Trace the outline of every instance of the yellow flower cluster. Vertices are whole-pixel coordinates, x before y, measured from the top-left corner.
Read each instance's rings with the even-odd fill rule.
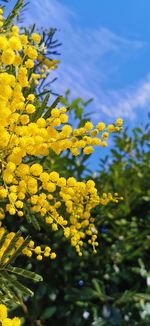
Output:
[[[21,322],[19,318],[18,317],[14,317],[13,319],[8,318],[8,315],[7,308],[4,304],[0,304],[0,325],[3,326],[20,326],[21,324]]]
[[[91,122],[86,122],[84,126],[73,130],[68,121],[67,111],[65,107],[54,108],[49,112],[49,116],[45,118],[45,112],[44,108],[41,117],[36,118],[39,108],[39,101],[37,102],[36,97],[31,91],[31,85],[38,83],[38,79],[45,78],[43,74],[43,69],[47,70],[51,65],[40,57],[38,52],[38,48],[40,41],[40,35],[33,33],[30,37],[24,34],[20,34],[19,30],[17,26],[13,26],[9,31],[5,31],[2,26],[3,19],[1,16],[0,53],[0,156],[0,168],[1,172],[0,191],[0,201],[1,205],[0,214],[1,221],[8,213],[23,218],[28,214],[34,214],[39,223],[46,223],[49,228],[56,232],[60,225],[66,238],[70,238],[71,243],[76,249],[79,255],[82,255],[81,248],[86,235],[90,236],[89,242],[93,247],[95,252],[97,244],[97,231],[94,225],[94,220],[91,216],[91,211],[96,205],[100,204],[104,205],[111,200],[116,201],[118,197],[110,194],[99,197],[93,181],[82,182],[78,182],[72,177],[67,180],[54,171],[44,171],[42,165],[35,162],[40,160],[41,157],[49,155],[50,149],[57,154],[69,149],[71,153],[76,156],[82,151],[87,155],[93,153],[93,146],[107,146],[107,141],[109,133],[120,130],[123,122],[122,119],[117,119],[115,124],[111,124],[107,126],[102,122],[99,122],[95,129]],[[31,257],[33,250],[37,255],[37,259],[41,261],[44,256],[54,259],[56,255],[49,246],[43,249],[40,246],[34,247],[32,240],[29,247],[24,250],[24,253]],[[38,59],[41,62],[39,74],[35,74],[34,69]]]
[[[7,254],[7,258],[5,258],[5,254],[7,251],[11,242],[14,238],[16,234],[15,232],[10,232],[6,234],[6,231],[4,227],[0,227],[0,242],[4,236],[4,240],[2,245],[0,248],[0,263],[3,261],[4,264],[8,262],[9,262],[9,258],[17,251],[17,249],[21,247],[24,242],[25,239],[21,236],[16,240],[14,245],[12,249],[9,252],[9,254]],[[49,246],[43,246],[42,248],[39,246],[35,246],[35,244],[33,240],[30,240],[28,244],[22,251],[22,253],[28,257],[30,257],[34,254],[36,255],[36,259],[38,260],[42,260],[44,256],[45,257],[48,257],[52,259],[53,259],[57,256],[56,255],[51,249]]]

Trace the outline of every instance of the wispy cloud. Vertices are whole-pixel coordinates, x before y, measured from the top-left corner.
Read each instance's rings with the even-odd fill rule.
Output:
[[[100,104],[100,108],[107,116],[112,117],[118,117],[118,114],[119,115],[125,118],[130,118],[128,119],[132,120],[136,117],[137,111],[141,110],[148,110],[150,105],[150,75],[148,75],[144,80],[137,83],[136,86],[127,88],[118,92],[116,92],[108,91]]]
[[[150,78],[149,76],[144,80],[131,87],[127,86],[126,88],[119,90],[113,90],[110,86],[110,81],[117,76],[122,66],[137,55],[143,47],[143,43],[137,40],[129,40],[117,35],[108,29],[100,26],[98,29],[80,28],[77,23],[79,18],[58,0],[32,0],[27,17],[29,23],[36,22],[38,26],[51,27],[57,27],[59,30],[59,35],[60,39],[63,43],[62,50],[62,61],[59,70],[57,71],[58,79],[55,84],[57,91],[62,94],[70,87],[73,97],[81,96],[85,99],[94,98],[93,104],[96,110],[96,116],[102,114],[109,117],[114,117],[119,115],[126,118],[131,119],[135,118],[137,108],[146,108],[150,101]]]
[[[47,27],[54,27],[67,30],[68,29],[70,29],[70,19],[76,15],[67,7],[63,5],[57,0],[32,0],[29,4],[28,9],[29,7],[26,17],[29,23],[35,23],[35,21],[38,26]]]

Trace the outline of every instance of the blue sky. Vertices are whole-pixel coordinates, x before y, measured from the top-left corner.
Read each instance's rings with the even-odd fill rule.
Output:
[[[133,125],[146,119],[150,101],[150,32],[150,23],[149,19],[150,5],[150,0],[116,0],[112,1],[108,0],[47,0],[32,0],[30,4],[30,8],[27,13],[27,20],[37,22],[38,26],[55,26],[59,29],[57,36],[63,44],[61,50],[61,64],[58,73],[58,79],[55,86],[63,93],[67,88],[71,88],[73,97],[80,96],[85,99],[94,98],[91,108],[95,111],[94,119],[98,120],[102,118],[109,121],[121,115],[128,123]]]
[[[38,27],[58,27],[57,37],[63,44],[60,50],[61,54],[61,63],[57,73],[58,78],[54,85],[54,89],[62,94],[69,88],[71,88],[72,98],[81,97],[86,100],[90,98],[94,99],[89,109],[95,112],[92,117],[94,122],[104,120],[111,123],[117,117],[122,117],[125,121],[125,125],[130,125],[131,127],[146,121],[150,103],[150,21],[149,17],[150,9],[150,0],[79,0],[31,0],[25,15],[25,24],[36,23]]]
[[[103,119],[110,121],[119,116],[123,117],[127,124],[135,125],[139,122],[146,120],[150,102],[150,22],[149,18],[150,6],[150,0],[93,0],[31,0],[25,15],[25,24],[36,23],[38,27],[58,27],[57,37],[63,44],[60,50],[61,54],[61,62],[59,70],[57,72],[58,79],[54,86],[62,95],[66,89],[71,88],[73,98],[80,96],[86,100],[92,97],[94,100],[90,107],[95,113],[93,117],[95,121]],[[9,1],[14,4],[15,0]]]

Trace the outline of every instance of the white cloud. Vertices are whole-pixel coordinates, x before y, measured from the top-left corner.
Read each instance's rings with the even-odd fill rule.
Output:
[[[74,13],[67,7],[61,4],[59,1],[55,0],[31,0],[28,7],[29,9],[26,16],[27,19],[29,24],[36,23],[40,27],[53,27],[69,29],[70,27],[70,20],[73,16],[74,18]]]
[[[136,117],[137,111],[138,110],[142,109],[143,110],[148,110],[150,105],[150,75],[148,75],[146,79],[140,82],[135,86],[134,87],[125,89],[119,92],[107,92],[105,97],[101,103],[100,108],[107,116],[112,117],[116,117],[121,116],[128,119],[132,120]]]
[[[85,99],[94,98],[93,104],[96,110],[95,116],[104,115],[110,117],[121,116],[132,120],[135,117],[137,108],[145,108],[150,102],[150,79],[149,77],[133,86],[118,91],[108,88],[107,83],[116,76],[122,66],[132,57],[138,54],[143,47],[143,43],[136,40],[130,40],[120,37],[105,27],[100,27],[96,30],[87,28],[81,28],[77,25],[78,17],[58,0],[32,0],[27,15],[27,19],[29,23],[37,22],[38,26],[51,27],[57,27],[60,31],[58,36],[63,43],[62,50],[62,60],[59,70],[57,71],[58,79],[55,83],[54,87],[58,92],[63,94],[70,87],[73,97],[81,96]]]

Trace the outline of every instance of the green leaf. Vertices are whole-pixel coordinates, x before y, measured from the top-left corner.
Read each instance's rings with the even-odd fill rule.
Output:
[[[20,301],[18,295],[16,295],[16,293],[11,287],[11,282],[7,282],[9,281],[2,275],[4,274],[1,274],[0,285],[1,283],[1,289],[3,292],[3,296],[4,297],[0,298],[0,302],[4,303],[6,302],[13,301],[17,303],[18,304],[20,304]]]
[[[34,121],[35,121],[39,118],[43,116],[43,112],[44,113],[47,106],[48,101],[50,97],[50,93],[46,94],[46,95],[44,99],[41,103],[39,109],[38,107],[33,115],[32,114],[31,120]]]
[[[32,224],[37,231],[39,231],[41,228],[39,223],[37,219],[34,215],[30,215],[29,212],[27,215],[26,213],[26,218],[29,224]]]
[[[117,300],[117,303],[120,304],[128,302],[133,300],[133,298],[135,295],[135,291],[131,291],[128,290],[124,291],[120,298]]]
[[[3,25],[5,30],[5,28],[7,29],[10,25],[14,24],[13,23],[14,18],[19,18],[19,14],[22,8],[23,9],[26,5],[23,0],[17,0],[16,4],[15,5],[6,19],[5,18],[4,25]]]
[[[148,301],[150,301],[150,294],[142,293],[137,293],[134,295],[134,299],[139,301],[143,299],[143,300]]]
[[[10,275],[5,271],[2,272],[3,277],[7,280],[9,285],[16,293],[19,292],[28,296],[33,296],[33,292],[28,288],[26,287],[18,281],[12,276]]]
[[[25,278],[31,279],[31,280],[35,282],[39,282],[43,280],[42,276],[41,276],[38,274],[34,272],[29,271],[21,268],[9,266],[7,269],[8,272],[21,276]]]
[[[52,317],[56,312],[57,310],[56,306],[51,306],[53,307],[49,307],[45,309],[40,318],[43,319],[48,319]]]
[[[99,283],[97,279],[92,279],[92,282],[95,288],[98,293],[103,295],[103,293]]]

